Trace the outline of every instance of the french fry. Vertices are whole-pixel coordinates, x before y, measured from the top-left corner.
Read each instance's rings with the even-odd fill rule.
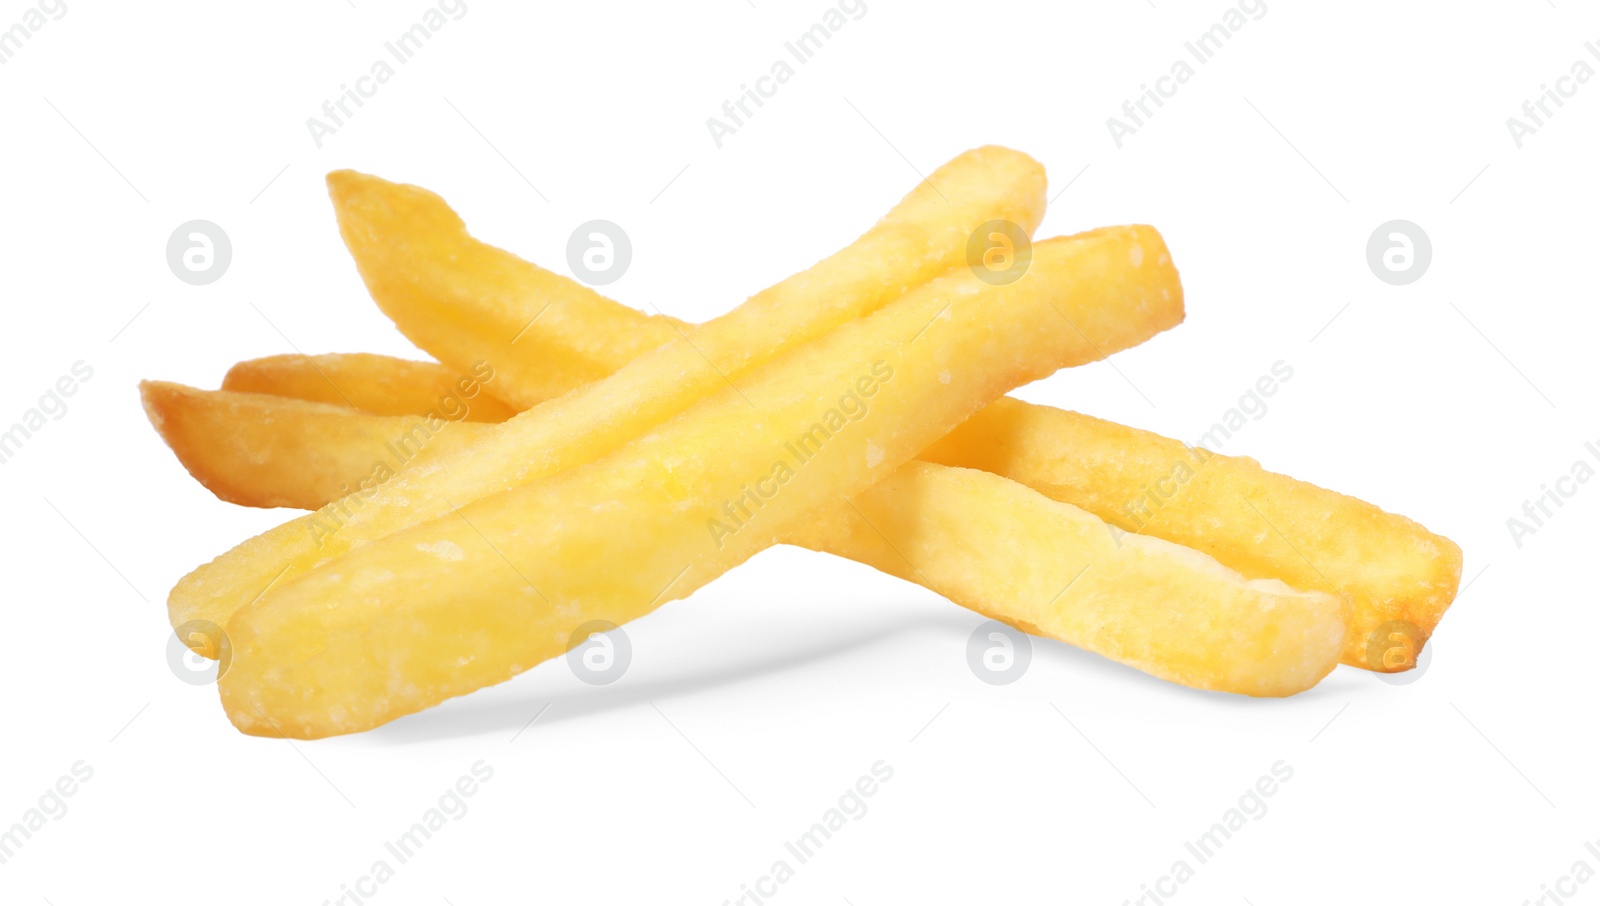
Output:
[[[607,376],[647,352],[680,337],[682,330],[671,318],[647,315],[607,298],[597,292],[471,237],[460,217],[434,193],[414,186],[395,184],[351,171],[334,171],[326,178],[343,237],[375,301],[408,338],[463,374],[484,361],[502,377],[491,392],[521,410]],[[576,323],[569,313],[582,312]]]
[[[263,593],[227,621],[234,659],[218,684],[230,720],[245,733],[311,738],[363,730],[514,675],[567,649],[577,628],[595,619],[621,624],[692,591],[798,528],[814,512],[864,491],[1011,387],[1133,345],[1181,321],[1182,303],[1152,297],[1149,277],[1161,268],[1115,268],[1111,251],[1151,236],[1120,229],[1035,244],[1030,271],[1015,283],[993,287],[962,268],[921,287],[880,311],[845,325],[748,374],[739,389],[726,388],[601,459],[469,504],[348,552]],[[493,458],[478,443],[474,461]]]
[[[1354,608],[1343,663],[1381,672],[1407,670],[1455,596],[1463,567],[1460,547],[1408,519],[1348,496],[1263,469],[1252,459],[1213,454],[1155,434],[1071,412],[1007,399],[998,400],[919,456],[921,460],[993,472],[1088,511],[1125,531],[1165,539],[1206,553],[1249,578],[1279,578],[1296,588],[1325,590],[1348,597]],[[381,472],[377,463],[405,463],[419,432],[405,421],[381,421],[344,410],[300,409],[269,397],[246,400],[187,389],[177,397],[174,385],[154,384],[145,401],[168,442],[191,473],[224,500],[258,506],[295,506],[313,510]],[[373,357],[367,375],[344,378],[351,393],[378,392],[359,382],[374,379],[384,360],[403,372],[409,363]],[[1371,644],[1388,625],[1399,623],[1408,640],[1399,646]],[[391,453],[396,438],[408,439]]]
[[[1203,481],[1185,488],[1182,506],[1145,525],[1144,535],[1184,543],[1250,578],[1283,580],[1297,588],[1320,589],[1348,597],[1353,605],[1344,663],[1391,673],[1401,666],[1367,656],[1369,639],[1386,623],[1405,620],[1429,635],[1453,596],[1460,570],[1459,548],[1409,521],[1343,495],[1261,469],[1250,459],[1205,454],[1163,437],[1076,413],[1004,399],[995,402],[920,455],[919,459],[1000,474],[1075,509],[1072,504],[1120,524],[1115,532],[1099,522],[1102,536],[1140,542],[1140,533],[1123,508],[1181,462],[1207,463]],[[394,439],[418,440],[416,423],[276,397],[196,390],[158,382],[145,383],[146,408],[189,473],[224,500],[258,506],[282,505],[313,509],[378,472],[373,463],[401,461]],[[933,581],[937,568],[908,572],[903,562],[843,532],[817,530],[787,541],[863,562],[935,589],[967,607],[1017,625],[1031,622],[1041,635],[1070,642],[1195,687],[1261,694],[1235,680],[1167,666],[1158,653],[1135,660],[1092,645],[1077,635],[1015,612],[1013,602],[1027,603],[1005,583]],[[1058,561],[1072,545],[1055,539],[1030,546],[1015,533],[983,531],[957,539],[916,562],[943,564],[966,560],[1005,537],[1010,547],[987,553],[982,563],[1008,563],[1020,574],[1028,562]],[[451,449],[486,435],[486,427],[464,423],[447,432]],[[895,533],[895,523],[873,519],[890,539],[890,549],[908,550],[914,542]],[[1003,518],[1021,524],[1040,504],[1022,499],[1007,501],[1018,513]],[[1209,645],[1191,626],[1189,644],[1202,657]],[[1003,515],[1007,507],[972,501],[968,509]],[[902,505],[915,513],[929,510],[910,496]],[[1271,519],[1272,535],[1263,540],[1257,527]],[[1192,596],[1185,603],[1200,606],[1208,599]]]
[[[435,411],[444,419],[483,422],[503,422],[519,411],[483,392],[495,374],[483,359],[475,362],[469,374],[460,374],[438,363],[412,361],[374,354],[333,354],[309,356],[296,354],[272,356],[240,362],[230,369],[222,383],[222,390],[275,395],[350,407],[380,415],[420,415]]]
[[[1247,458],[1209,457],[1196,482],[1176,481],[1186,466],[1197,466],[1204,455],[1163,437],[1079,415],[1006,401],[956,432],[929,453],[933,461],[988,470],[1016,479],[1059,501],[1074,504],[1122,528],[1203,550],[1249,577],[1283,579],[1295,587],[1326,590],[1350,597],[1354,615],[1344,663],[1385,672],[1409,669],[1458,590],[1462,558],[1459,546],[1410,520],[1349,497],[1264,470]],[[383,245],[386,227],[345,209],[363,194],[353,189],[333,195],[342,222],[365,224],[366,245],[351,248],[358,260]],[[445,337],[436,345],[418,344],[447,363],[463,368],[486,353],[467,336]],[[589,297],[574,294],[562,309],[568,320],[547,342],[558,347],[567,333],[584,333]],[[460,323],[470,323],[483,306],[464,293],[440,303],[443,307],[459,304]],[[609,313],[595,312],[592,337],[620,329]],[[401,187],[370,180],[360,190],[381,198]],[[390,305],[389,313],[403,329],[414,312]],[[1177,503],[1148,490],[1180,484]],[[524,357],[526,368],[561,368],[559,357],[551,364]],[[1406,636],[1398,646],[1387,642],[1391,628]],[[518,369],[501,386],[515,386],[525,371]],[[1128,509],[1136,504],[1158,512],[1146,517]],[[527,332],[539,335],[542,320]]]
[[[172,626],[198,619],[218,623],[277,582],[293,579],[325,560],[497,492],[598,459],[718,390],[740,392],[734,382],[752,368],[905,295],[963,260],[970,235],[979,225],[1002,217],[1032,232],[1045,205],[1043,168],[1026,155],[1000,148],[982,148],[959,156],[934,172],[864,236],[834,256],[759,293],[729,313],[688,331],[688,335],[638,357],[612,374],[522,413],[458,456],[431,457],[391,479],[243,543],[182,579],[168,598]],[[464,354],[475,362],[501,338],[482,336],[489,324],[507,325],[506,314],[549,292],[536,324],[517,324],[531,348],[554,359],[567,342],[581,350],[605,345],[609,335],[568,337],[571,330],[590,327],[585,313],[568,321],[567,311],[586,313],[604,308],[567,281],[468,238],[456,215],[431,193],[345,172],[329,177],[343,232],[375,297],[420,344],[434,344],[446,363],[461,369],[460,337],[479,337]],[[1176,282],[1170,265],[1119,270],[1095,259],[1111,244],[1139,242],[1137,230],[1059,241],[1060,256],[1086,268],[1089,291],[1119,302],[1158,284]],[[489,356],[503,386],[521,386],[523,370]],[[1154,298],[1139,313],[1166,314],[1175,303]],[[603,367],[591,356],[563,374]],[[1146,323],[1136,316],[1128,328],[1137,336]],[[546,336],[567,337],[559,345],[534,340]],[[1146,228],[1144,242],[1160,244],[1159,237]],[[506,400],[522,406],[532,396]]]
[[[1071,503],[1128,532],[1160,538],[1201,551],[1249,578],[1279,578],[1295,588],[1328,591],[1348,598],[1353,606],[1343,663],[1380,672],[1398,672],[1415,666],[1415,657],[1457,594],[1463,559],[1458,545],[1411,520],[1355,498],[1265,470],[1252,458],[1220,455],[1154,434],[1075,413],[1003,398],[921,454],[925,461],[996,472],[1035,489],[1056,500]],[[1406,638],[1390,640],[1391,629]]]
[[[1459,546],[1410,520],[1351,497],[1263,469],[1250,458],[1222,456],[1147,432],[1067,411],[1002,398],[919,456],[926,461],[989,471],[1086,510],[1127,532],[1149,535],[1200,550],[1249,578],[1278,578],[1297,588],[1325,590],[1348,597],[1354,608],[1343,663],[1381,672],[1407,670],[1457,593],[1463,563]],[[377,422],[348,411],[298,410],[268,398],[249,401],[219,397],[204,404],[202,390],[174,398],[169,384],[162,395],[145,397],[169,444],[193,475],[225,500],[252,505],[316,508],[377,473],[376,463],[406,461],[408,447],[393,455],[385,445],[418,432],[401,422]],[[1403,645],[1371,644],[1392,624],[1402,624]],[[367,392],[350,374],[351,392]]]
[[[191,475],[224,501],[255,507],[291,507],[314,510],[331,501],[382,483],[419,456],[460,449],[493,430],[488,425],[466,422],[457,425],[427,414],[386,416],[362,413],[340,405],[254,393],[198,390],[169,382],[145,381],[140,386],[144,407],[151,422]]]
[[[1131,536],[1125,548],[1100,519],[1014,482],[971,470],[914,461],[845,506],[837,505],[784,541],[862,562],[936,591],[965,606],[1034,634],[1061,640],[1191,687],[1256,695],[1287,695],[1308,688],[1334,666],[1344,632],[1347,607],[1336,597],[1287,590],[1272,582],[1247,580],[1205,557],[1156,539]],[[318,482],[342,489],[373,473],[370,463],[399,436],[413,436],[415,420],[353,413],[299,400],[145,382],[146,407],[189,472],[224,499],[295,501],[274,504],[314,509],[330,498]],[[439,438],[463,446],[487,433],[482,425],[462,424]],[[344,480],[323,481],[324,469],[301,467],[343,458]]]
[[[1206,555],[1161,539],[1130,535],[1118,540],[1102,520],[1072,505],[1054,501],[1021,484],[987,472],[913,461],[853,500],[853,507],[837,507],[799,529],[790,542],[818,551],[837,554],[933,589],[956,603],[1033,634],[1063,641],[1186,686],[1261,696],[1288,696],[1313,686],[1337,665],[1346,632],[1349,605],[1332,594],[1296,590],[1275,579],[1247,579]]]
[[[460,217],[435,193],[352,171],[334,171],[327,181],[343,238],[375,302],[408,338],[446,364],[464,373],[485,360],[506,378],[492,391],[521,410],[616,372],[645,374],[628,363],[686,332],[680,322],[644,315],[579,284],[470,237]],[[1010,220],[1032,235],[1045,210],[1044,170],[1029,156],[998,146],[966,152],[938,169],[865,234],[827,260],[752,297],[738,309],[688,332],[693,344],[677,343],[650,370],[676,359],[692,400],[791,346],[872,311],[962,262],[973,230],[993,220]],[[505,388],[530,388],[529,395]]]

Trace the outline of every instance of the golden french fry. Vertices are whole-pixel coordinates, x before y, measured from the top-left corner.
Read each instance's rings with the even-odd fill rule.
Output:
[[[1117,490],[1154,486],[1140,474],[1164,475],[1160,468],[1187,461],[1225,467],[1185,492],[1183,519],[1149,524],[1145,535],[1173,540],[1177,537],[1249,577],[1285,579],[1297,587],[1323,588],[1323,576],[1351,576],[1338,590],[1354,604],[1346,663],[1390,672],[1404,667],[1366,656],[1369,640],[1386,623],[1406,620],[1426,637],[1451,599],[1459,574],[1460,553],[1451,542],[1360,501],[1258,468],[1252,461],[1190,452],[1178,442],[1077,414],[1002,398],[921,455],[920,459],[982,468],[1125,523],[1116,533],[1100,527],[1107,539],[1137,531],[1116,508]],[[146,409],[187,470],[222,499],[257,506],[295,506],[311,510],[421,451],[418,441],[431,442],[414,420],[370,415],[277,397],[196,390],[158,382],[146,382]],[[793,542],[867,563],[934,589],[975,610],[1020,626],[1032,619],[1015,612],[1006,583],[951,585],[932,568],[909,575],[897,558],[872,557],[875,548],[838,541],[842,535],[806,531]],[[1059,560],[1071,546],[1057,540],[1030,547],[1011,535],[975,533],[917,561],[960,561],[1005,536],[1012,546],[1004,556],[990,551],[993,563]],[[1041,635],[1072,642],[1153,673],[1203,688],[1249,691],[1220,680],[1186,679],[1155,656],[1135,662],[1035,620]],[[1258,533],[1238,544],[1242,528],[1267,519],[1268,510],[1289,512],[1273,520],[1285,534],[1262,545]],[[488,428],[467,423],[433,436],[453,450],[486,435]],[[879,524],[894,548],[907,549],[913,543],[894,532],[895,523]],[[1022,498],[1009,503],[1021,514],[1040,507]],[[1006,509],[972,502],[969,509],[1004,514]],[[921,513],[925,506],[909,496],[902,506]],[[1243,508],[1242,500],[1255,500],[1261,516]],[[1211,651],[1207,639],[1192,641],[1199,652]],[[1338,536],[1340,524],[1360,538]],[[1000,516],[1021,523],[1024,515]]]
[[[460,217],[436,194],[415,186],[392,183],[352,171],[334,171],[326,177],[342,235],[374,300],[408,338],[463,374],[484,361],[501,376],[492,392],[520,410],[607,376],[638,357],[679,337],[682,329],[671,318],[647,316],[581,285],[471,237]]]
[[[1009,149],[985,146],[962,154],[936,170],[870,230],[831,258],[756,295],[734,311],[694,330],[662,317],[648,318],[579,284],[469,237],[461,219],[433,192],[350,171],[330,172],[327,182],[343,238],[375,302],[413,342],[459,372],[485,360],[506,377],[496,391],[520,410],[621,370],[643,353],[689,332],[693,343],[672,346],[696,399],[728,377],[769,359],[784,348],[873,310],[962,262],[973,230],[995,219],[1013,222],[1031,235],[1044,214],[1045,172],[1031,157]],[[531,387],[533,394],[521,395],[505,387]]]
[[[240,545],[182,579],[169,597],[169,617],[175,627],[196,618],[218,623],[273,584],[307,572],[317,563],[494,493],[601,458],[717,390],[740,391],[734,382],[754,367],[896,299],[962,260],[973,229],[998,217],[1034,229],[1045,209],[1043,169],[1025,154],[993,147],[964,153],[934,172],[871,230],[836,255],[752,297],[737,308],[630,362],[612,374],[516,416],[461,456],[430,457],[384,484],[351,495]],[[576,285],[469,239],[454,214],[431,192],[347,173],[329,177],[343,231],[374,296],[414,339],[457,368],[468,368],[499,340],[479,338],[460,360],[461,340],[504,320],[504,312],[546,291],[550,308],[534,325],[520,325],[525,340],[582,327],[598,303],[572,288]],[[1126,289],[1176,281],[1169,265],[1130,269],[1095,261],[1107,243],[1139,241],[1138,230],[1123,230],[1099,239],[1060,240],[1061,256],[1089,269],[1088,286],[1120,302]],[[502,387],[520,386],[526,363],[516,369],[489,356]],[[609,341],[588,335],[570,341],[581,350]],[[1164,313],[1172,304],[1157,298],[1146,310]],[[558,344],[533,347],[555,358]],[[1127,329],[1137,336],[1145,323],[1135,318]],[[1159,244],[1159,236],[1145,228],[1144,241]],[[1128,285],[1100,287],[1096,280]]]
[[[854,508],[836,508],[800,528],[792,543],[843,556],[930,588],[957,603],[1030,633],[1067,642],[1162,678],[1196,688],[1265,696],[1291,695],[1313,686],[1337,665],[1346,632],[1348,604],[1332,594],[1296,590],[1275,579],[1247,579],[1208,556],[1165,540],[1131,535],[1118,539],[1098,517],[992,473],[913,461],[854,499]]]
[[[1459,546],[1410,520],[1349,497],[1264,470],[1248,459],[1212,457],[1196,483],[1177,481],[1186,467],[1197,467],[1201,457],[1173,439],[1073,414],[1007,402],[945,440],[933,460],[987,470],[1014,478],[1058,500],[1077,505],[1114,524],[1206,551],[1249,577],[1283,579],[1298,588],[1317,588],[1349,596],[1354,608],[1344,663],[1381,671],[1409,670],[1414,659],[1390,657],[1398,649],[1387,642],[1391,629],[1405,634],[1412,658],[1433,631],[1458,590],[1462,559]],[[439,327],[434,346],[419,339],[418,345],[456,367],[465,367],[486,353],[466,332],[480,307],[471,298],[453,297],[440,305],[460,304],[460,319]],[[561,309],[568,319],[547,341],[557,347],[572,333],[604,338],[626,329],[613,314],[575,291]],[[561,368],[559,355],[548,364],[513,347],[506,354],[526,366],[507,376],[501,387],[518,386],[526,369]],[[1092,470],[1075,467],[1083,460],[1074,444],[1090,444],[1085,453],[1103,465]],[[1176,505],[1148,489],[1182,484]],[[1026,443],[1003,432],[1035,428]],[[366,189],[381,196],[393,188],[377,182]],[[385,228],[373,224],[366,233],[373,242]],[[390,311],[404,330],[405,311]],[[1057,472],[1075,477],[1076,482],[1056,481]],[[577,374],[540,380],[578,380]],[[571,290],[576,284],[557,278],[555,282]],[[336,208],[348,203],[335,192]],[[1137,507],[1160,512],[1140,516]]]
[[[1200,550],[1250,578],[1279,578],[1297,588],[1326,590],[1348,597],[1353,606],[1344,663],[1381,672],[1407,670],[1458,591],[1462,562],[1460,547],[1408,519],[1359,500],[1261,468],[1252,459],[1214,455],[1160,435],[1069,412],[1003,398],[921,454],[923,460],[990,471],[1022,483],[1055,500],[1081,507],[1125,531],[1157,537]],[[339,425],[362,419],[353,413],[297,413],[257,400],[255,414],[238,427],[225,417],[228,407],[208,407],[206,424],[187,427],[196,444],[167,439],[191,473],[224,499],[258,505],[321,506],[338,490],[369,478],[385,452],[382,445],[402,430],[393,424]],[[166,423],[202,417],[193,405],[165,416]],[[1391,630],[1405,635],[1407,644],[1398,648],[1387,637]],[[284,428],[276,435],[260,426],[269,420]],[[231,439],[212,448],[204,442],[211,437]]]
[[[1288,695],[1314,684],[1335,665],[1344,631],[1347,606],[1332,595],[1288,591],[1278,583],[1244,578],[1201,555],[1156,539],[1131,536],[1124,547],[1102,521],[1076,507],[1050,500],[1027,487],[990,474],[914,461],[845,505],[832,506],[785,541],[862,562],[937,591],[964,606],[1032,633],[1067,642],[1191,687],[1256,695]],[[337,411],[316,403],[259,395],[197,390],[152,382],[146,385],[147,408],[190,473],[227,500],[224,489],[253,488],[255,496],[278,500],[302,498],[305,509],[320,505],[313,478],[298,466],[308,448],[323,460],[343,457],[352,477],[365,477],[378,442],[406,428],[406,419]],[[483,425],[463,424],[442,436],[464,445],[488,431]],[[171,433],[182,422],[181,436],[201,439],[180,446]],[[366,423],[360,431],[339,423]]]
[[[1458,545],[1408,519],[1347,496],[1262,469],[1253,459],[1216,455],[1158,435],[1070,412],[1003,398],[921,454],[923,460],[993,472],[1084,509],[1126,531],[1161,538],[1200,550],[1249,577],[1282,579],[1297,588],[1320,589],[1349,597],[1354,609],[1343,663],[1387,673],[1407,669],[1456,595],[1463,559]],[[199,405],[206,392],[193,390],[167,407],[147,392],[151,416],[191,474],[225,500],[259,506],[318,507],[376,474],[379,462],[403,461],[384,446],[412,429],[348,412],[301,411],[270,399]],[[1407,635],[1409,658],[1394,659],[1385,626]]]
[[[373,415],[326,403],[256,393],[199,390],[168,382],[146,381],[139,386],[149,420],[193,477],[224,501],[256,507],[292,507],[315,510],[329,502],[379,485],[419,456],[462,448],[492,430],[489,426],[467,422],[455,425],[435,415]]]
[[[1162,538],[1203,552],[1248,577],[1280,579],[1297,588],[1328,591],[1347,597],[1354,607],[1343,663],[1383,672],[1410,669],[1415,661],[1385,661],[1381,653],[1395,650],[1387,636],[1388,628],[1403,632],[1418,649],[1432,632],[1457,592],[1462,566],[1461,548],[1409,519],[1348,496],[1262,469],[1254,459],[1220,455],[1154,434],[1075,413],[1006,399],[996,402],[920,455],[931,462],[991,471],[1078,506],[1127,532]]]
[[[412,361],[374,354],[330,354],[309,356],[296,354],[273,356],[239,362],[230,369],[222,383],[222,390],[275,395],[351,407],[379,415],[420,415],[434,412],[441,418],[454,421],[499,422],[509,419],[518,411],[485,392],[495,377],[492,366],[480,359],[469,374],[460,374],[438,363]]]
[[[350,551],[267,591],[227,621],[234,659],[219,683],[228,716],[245,733],[309,738],[360,731],[514,675],[567,649],[577,628],[596,619],[620,624],[690,592],[795,530],[817,510],[864,491],[1007,389],[1135,344],[1181,321],[1182,303],[1151,295],[1161,269],[1108,266],[1111,250],[1155,239],[1150,231],[1127,228],[1034,244],[1031,270],[1009,286],[991,286],[963,268],[917,289],[884,309],[805,344],[601,459],[469,504]],[[487,452],[483,442],[471,448],[477,463],[521,451]],[[449,477],[437,471],[414,487]]]

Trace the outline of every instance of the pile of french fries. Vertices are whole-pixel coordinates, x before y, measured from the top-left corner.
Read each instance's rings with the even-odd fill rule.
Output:
[[[1016,249],[1018,276],[991,280],[968,255],[974,232],[1003,220],[1032,235],[1046,209],[1043,167],[1021,152],[985,146],[941,166],[849,247],[699,326],[641,313],[468,235],[462,220],[434,193],[345,170],[327,177],[341,233],[375,302],[435,364],[361,354],[275,357],[238,363],[216,391],[152,381],[140,386],[148,417],[188,471],[223,501],[314,511],[245,542],[181,579],[168,600],[171,625],[194,651],[228,660],[217,683],[228,718],[245,733],[306,739],[360,731],[514,676],[585,641],[574,632],[598,620],[620,625],[688,594],[767,547],[784,542],[866,563],[1031,634],[1058,639],[1188,687],[1284,697],[1315,685],[1340,662],[1381,672],[1409,669],[1459,587],[1460,548],[1410,520],[1349,497],[1140,430],[1005,397],[1018,386],[1137,344],[1183,321],[1183,289],[1162,237],[1150,226],[1109,227]],[[1160,487],[1160,506],[1130,525],[1127,504]]]

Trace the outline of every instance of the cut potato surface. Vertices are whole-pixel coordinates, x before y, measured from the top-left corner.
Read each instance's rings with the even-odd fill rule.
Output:
[[[978,468],[1013,478],[1057,500],[1077,505],[1121,528],[1200,549],[1249,577],[1282,579],[1295,587],[1325,590],[1349,597],[1353,614],[1344,663],[1380,671],[1409,670],[1415,657],[1387,661],[1368,650],[1374,636],[1399,623],[1413,643],[1425,642],[1455,597],[1463,558],[1459,546],[1411,520],[1350,497],[1265,470],[1249,458],[1213,456],[1155,434],[1067,412],[1007,400],[939,443],[925,458],[950,465]],[[564,309],[572,331],[593,320],[593,336],[619,329],[606,312],[575,297]],[[463,363],[485,352],[465,334],[435,347],[420,344],[443,361],[452,349]],[[1133,257],[1167,259],[1164,245],[1130,248]],[[526,360],[528,368],[560,368],[560,364]],[[520,371],[506,379],[506,386],[520,381]]]
[[[246,734],[309,739],[361,731],[509,678],[572,647],[583,625],[624,623],[688,594],[772,544],[790,543],[852,559],[927,587],[981,614],[1194,688],[1261,696],[1291,695],[1318,683],[1339,661],[1384,672],[1409,669],[1460,586],[1461,550],[1412,521],[1346,496],[1134,428],[1003,397],[1011,388],[1138,344],[1184,319],[1183,289],[1161,236],[1148,226],[1113,227],[1027,245],[1046,208],[1043,168],[1020,152],[986,146],[941,166],[849,246],[700,326],[642,313],[477,239],[437,194],[347,170],[327,176],[341,234],[377,306],[438,364],[365,354],[275,356],[238,363],[215,392],[152,380],[140,385],[146,414],[189,473],[225,501],[315,510],[247,541],[181,579],[167,601],[174,627],[198,620],[225,626],[230,662],[217,681],[228,718]],[[1004,277],[991,270],[983,236],[1008,241]]]
[[[1462,568],[1462,550],[1454,543],[1411,520],[1355,498],[1263,469],[1254,459],[1219,455],[1158,435],[1075,413],[1007,399],[998,401],[921,454],[928,461],[995,472],[1032,487],[1054,499],[1074,504],[1127,532],[1161,538],[1201,551],[1248,577],[1280,579],[1297,588],[1327,591],[1348,598],[1353,607],[1344,663],[1381,672],[1409,669],[1415,661],[1386,664],[1368,654],[1369,639],[1390,622],[1408,622],[1426,640],[1456,595]]]
[[[1459,546],[1406,518],[1345,495],[1263,469],[1253,459],[1213,454],[1162,436],[1068,411],[1002,398],[921,454],[923,460],[1002,474],[1056,500],[1080,507],[1126,532],[1160,538],[1199,550],[1248,577],[1281,579],[1296,588],[1330,591],[1350,600],[1351,625],[1343,662],[1382,673],[1410,668],[1415,660],[1373,658],[1369,646],[1374,635],[1395,622],[1407,624],[1413,642],[1426,641],[1453,600],[1459,584],[1462,559]],[[320,412],[292,418],[290,411],[258,415],[281,426],[282,445],[252,423],[233,428],[222,410],[212,410],[209,425],[191,432],[199,438],[243,434],[250,438],[251,457],[231,455],[238,443],[213,450],[193,444],[177,451],[192,474],[225,499],[248,503],[250,497],[313,509],[329,501],[328,493],[369,477],[382,445],[360,441],[363,432],[388,439],[401,430],[399,425],[372,424],[360,429],[322,430],[363,416]],[[304,470],[298,467],[299,450],[309,450]]]
[[[722,316],[636,358],[608,376],[523,412],[498,427],[492,435],[455,455],[428,456],[385,483],[332,502],[317,512],[253,538],[183,578],[169,596],[169,618],[175,628],[193,619],[219,620],[270,587],[363,544],[451,512],[477,499],[599,459],[714,392],[738,389],[741,374],[898,298],[961,261],[974,228],[1001,217],[1034,229],[1044,210],[1044,170],[1028,156],[996,147],[966,152],[938,169],[857,242],[806,271],[784,280]],[[575,341],[561,333],[569,314],[575,324],[590,325],[589,315],[622,308],[546,271],[526,286],[512,279],[539,269],[469,239],[455,214],[431,193],[353,174],[330,176],[343,233],[377,302],[406,329],[416,311],[426,312],[425,323],[454,325],[436,335],[447,346],[466,336],[454,328],[493,322],[499,309],[548,291],[552,314],[522,325],[524,341],[554,332],[563,347]],[[459,360],[430,345],[433,327],[414,327],[407,334],[459,370],[467,370],[487,347],[501,387],[520,386],[522,370],[493,355],[492,338],[479,337]],[[1066,242],[1062,254],[1089,268],[1100,246]],[[1119,333],[1143,336],[1150,321],[1136,314]],[[1174,303],[1157,299],[1145,305],[1150,313],[1166,312]],[[507,398],[520,406],[545,394],[541,391]],[[1152,283],[1159,267],[1136,270]],[[485,286],[472,281],[486,275],[498,275]]]
[[[799,531],[795,544],[849,558],[935,590],[955,602],[1032,634],[1060,640],[1189,687],[1264,696],[1284,696],[1312,687],[1337,665],[1345,637],[1348,605],[1333,594],[1299,591],[1277,580],[1248,579],[1199,552],[1160,539],[1112,533],[1101,519],[1076,507],[1054,501],[1018,483],[986,472],[913,461],[854,500],[855,508],[837,508]]]
[[[445,515],[361,546],[274,586],[227,620],[234,660],[218,684],[230,719],[244,732],[309,738],[360,731],[514,675],[567,649],[578,626],[598,619],[620,624],[690,592],[795,530],[820,510],[866,490],[987,403],[1016,386],[1133,345],[1181,321],[1182,304],[1153,299],[1139,272],[1096,268],[1108,244],[1131,242],[1137,231],[1113,230],[1035,244],[1031,268],[1017,283],[993,287],[963,269],[929,283],[876,313],[845,325],[750,373],[740,388],[723,390],[596,461],[452,508]]]

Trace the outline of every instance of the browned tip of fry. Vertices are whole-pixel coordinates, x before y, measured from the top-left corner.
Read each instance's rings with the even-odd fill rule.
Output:
[[[164,435],[164,416],[159,405],[153,400],[161,394],[161,382],[143,380],[139,385],[142,406],[149,420],[158,433]]]
[[[186,394],[195,390],[184,385],[163,381],[143,380],[139,385],[142,405],[148,419],[162,439],[175,454],[194,478],[209,488],[206,477],[189,466],[184,453],[190,448],[185,422]]]
[[[1393,578],[1399,592],[1390,599],[1357,607],[1357,617],[1347,644],[1346,663],[1383,673],[1399,673],[1415,668],[1422,650],[1458,593],[1463,569],[1463,551],[1452,539],[1431,532],[1413,520],[1378,511],[1413,531],[1410,537],[1412,569]]]
[[[344,485],[357,477],[346,464],[314,444],[317,435],[298,429],[302,420],[319,417],[337,423],[338,417],[351,411],[346,407],[246,393],[203,390],[171,382],[146,380],[140,383],[141,399],[148,418],[189,474],[221,500],[246,506],[307,508],[341,493]],[[291,472],[298,477],[292,482],[278,473]],[[381,443],[368,445],[381,450]]]
[[[197,416],[206,391],[171,382],[146,380],[139,385],[143,408],[152,425],[191,476],[220,499],[230,502],[256,506],[267,505],[256,501],[256,495],[247,482],[236,481],[227,473],[205,467],[210,458],[208,451],[219,439],[200,429],[207,421]]]

